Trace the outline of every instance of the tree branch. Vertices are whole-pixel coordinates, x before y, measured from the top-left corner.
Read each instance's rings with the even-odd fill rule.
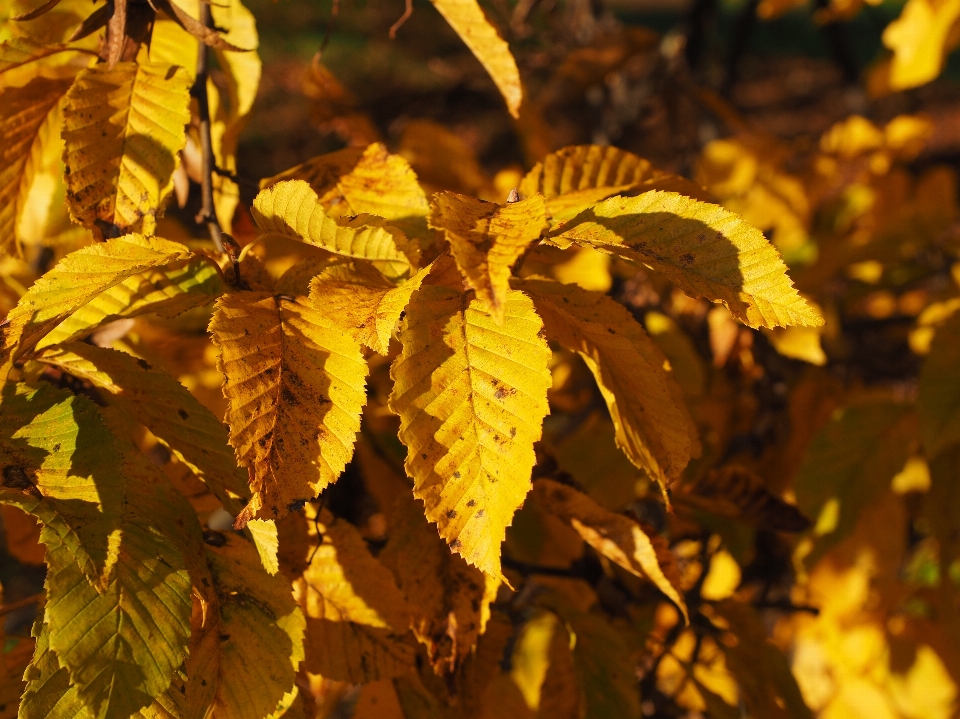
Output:
[[[208,49],[203,40],[198,39],[198,53],[196,69],[196,79],[191,93],[198,103],[198,108],[202,166],[201,173],[202,208],[196,219],[198,223],[206,224],[210,236],[218,252],[224,253],[225,249],[222,236],[222,229],[216,214],[213,193],[213,175],[216,166],[212,146],[210,113],[207,89],[208,65]],[[200,22],[207,28],[212,27],[212,17],[209,2],[200,0]]]

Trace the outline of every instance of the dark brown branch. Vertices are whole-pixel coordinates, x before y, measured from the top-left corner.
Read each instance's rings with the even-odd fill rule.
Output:
[[[212,240],[218,252],[225,253],[221,226],[217,217],[213,193],[213,174],[216,166],[213,151],[211,133],[211,123],[207,87],[208,65],[208,47],[202,39],[198,39],[198,52],[195,83],[191,93],[197,100],[200,125],[201,161],[201,185],[202,207],[196,219],[198,223],[205,224]],[[200,21],[207,29],[212,25],[211,6],[206,2],[200,1]]]
[[[0,616],[2,616],[42,601],[45,595],[43,592],[0,606]]]

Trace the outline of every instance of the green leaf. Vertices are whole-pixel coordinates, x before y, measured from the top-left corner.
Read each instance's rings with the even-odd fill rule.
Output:
[[[672,192],[652,191],[636,197],[613,197],[585,210],[569,221],[554,228],[549,235],[561,248],[576,244],[613,254],[662,272],[684,292],[722,303],[739,319],[750,327],[817,326],[824,324],[822,318],[795,290],[778,253],[760,231],[745,222],[738,216],[716,205],[698,201]]]
[[[938,329],[920,373],[918,404],[920,427],[926,454],[932,459],[951,445],[960,442],[960,315],[955,314]]]
[[[888,488],[893,477],[903,468],[918,434],[917,414],[911,405],[883,400],[873,400],[851,405],[835,412],[829,423],[817,434],[808,450],[794,486],[798,509],[817,523],[812,531],[816,540],[813,550],[804,560],[810,567],[830,548],[852,532],[862,510]]]
[[[114,404],[132,419],[144,425],[199,477],[205,481],[220,501],[229,509],[238,512],[242,505],[237,500],[249,497],[245,473],[238,467],[233,451],[229,445],[227,428],[181,384],[164,372],[152,369],[147,363],[123,352],[84,343],[70,343],[47,351],[37,357],[38,361],[54,366],[109,393]]]

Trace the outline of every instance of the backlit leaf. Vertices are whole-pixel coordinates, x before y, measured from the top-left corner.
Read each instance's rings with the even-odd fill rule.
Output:
[[[903,468],[918,434],[916,411],[908,404],[877,400],[854,404],[836,412],[829,423],[817,434],[807,452],[794,487],[799,509],[817,524],[812,530],[816,540],[812,553],[804,560],[811,567],[825,551],[851,533],[855,527],[861,511],[889,487],[893,477]]]
[[[613,197],[590,208],[551,231],[550,236],[564,247],[573,243],[595,248],[650,267],[663,273],[686,293],[722,303],[739,319],[751,327],[770,327],[794,325],[815,326],[823,324],[821,316],[808,305],[793,287],[780,256],[761,233],[735,215],[718,206],[694,200],[672,192],[653,191],[633,198]]]
[[[674,558],[665,540],[655,535],[651,536],[636,522],[625,516],[606,510],[586,495],[568,486],[546,479],[539,479],[534,483],[533,496],[539,504],[568,523],[597,551],[636,576],[649,579],[687,615],[686,605],[680,590],[680,581]]]
[[[960,442],[960,315],[955,314],[937,329],[931,348],[922,368],[920,376],[918,403],[921,431],[925,450],[928,457],[932,458],[952,444]]]
[[[449,552],[443,541],[425,518],[422,504],[407,493],[398,498],[393,511],[388,544],[378,558],[394,572],[399,588],[406,596],[412,619],[412,628],[419,641],[426,645],[428,656],[436,671],[453,672],[462,658],[470,654],[484,628],[490,612],[488,607],[500,583],[489,579],[479,570],[466,564],[462,558]]]
[[[960,0],[909,0],[904,6],[899,17],[885,27],[882,38],[884,45],[893,51],[893,58],[890,69],[889,84],[892,91],[901,90],[922,85],[936,78],[941,72],[947,53],[952,47],[952,29],[960,15]]]
[[[628,311],[606,295],[547,280],[518,280],[512,285],[530,295],[543,321],[547,336],[566,348],[580,353],[595,377],[615,424],[617,444],[634,464],[665,485],[677,479],[692,457],[700,454],[696,429],[685,407],[681,390],[667,369],[666,358]]]
[[[493,79],[505,101],[509,112],[515,119],[519,117],[520,106],[523,99],[523,89],[517,65],[507,43],[502,39],[497,30],[488,20],[477,0],[432,0],[434,5],[481,63]]]
[[[65,545],[48,544],[45,621],[50,630],[50,643],[61,665],[66,668],[82,702],[95,714],[109,719],[130,716],[167,690],[178,668],[186,657],[192,607],[190,577],[178,544],[168,532],[177,531],[177,503],[172,488],[159,480],[161,476],[143,459],[124,463],[123,511],[119,518],[120,544],[116,566],[109,583],[99,592],[88,582]]]
[[[209,328],[220,351],[219,366],[224,376],[223,393],[230,403],[226,419],[230,427],[230,441],[242,465],[249,468],[253,498],[236,520],[240,529],[252,518],[278,519],[310,499],[339,476],[352,454],[362,406],[366,400],[364,388],[367,367],[358,344],[306,298],[291,299],[262,293],[242,292],[221,297]]]
[[[109,431],[104,427],[94,404],[89,400],[46,385],[34,390],[26,386],[7,383],[0,405],[0,465],[3,474],[0,501],[14,505],[36,517],[43,525],[40,538],[47,546],[56,545],[72,556],[78,572],[84,580],[101,587],[108,583],[118,560],[119,532],[115,529],[120,514],[121,460]]]
[[[507,295],[503,324],[499,326],[481,301],[449,287],[425,285],[413,296],[399,336],[404,350],[391,367],[394,386],[389,407],[401,417],[400,438],[408,449],[405,469],[414,480],[414,494],[425,502],[427,519],[436,524],[450,548],[487,573],[500,578],[500,545],[515,512],[530,489],[530,476],[535,460],[532,444],[540,438],[543,418],[549,413],[545,393],[552,381],[547,367],[551,352],[539,334],[543,325],[528,297],[512,289]]]
[[[158,238],[146,238],[140,235],[127,235],[120,238],[88,246],[69,254],[34,284],[7,317],[4,333],[3,358],[8,361],[16,359],[34,347],[38,341],[65,319],[102,293],[134,275],[172,262],[189,258],[190,253],[183,245]]]
[[[370,261],[389,278],[398,278],[409,275],[419,260],[419,251],[400,230],[382,224],[372,217],[360,215],[341,224],[325,213],[316,194],[305,181],[297,180],[279,183],[261,191],[255,200],[252,211],[258,226],[264,231],[298,239],[342,256]]]
[[[316,305],[323,307],[328,317],[346,331],[358,342],[383,355],[387,354],[390,341],[398,323],[414,292],[419,289],[430,270],[430,266],[422,269],[397,288],[381,277],[378,283],[374,277],[366,283],[361,283],[348,273],[342,273],[333,268],[317,277],[310,284],[311,299]]]
[[[357,530],[347,522],[322,511],[315,529],[311,526],[311,538],[320,545],[310,547],[312,558],[302,577],[294,582],[294,595],[307,617],[305,670],[356,684],[397,676],[413,666],[414,645],[405,636],[410,625],[410,609],[386,566],[370,554]]]
[[[207,304],[222,293],[223,283],[219,270],[209,258],[197,257],[130,276],[99,294],[64,320],[37,344],[38,349],[83,338],[98,328],[116,320],[154,313],[164,317],[173,317],[189,309]]]
[[[64,160],[66,166],[67,200],[71,214],[77,222],[91,228],[99,221],[116,225],[121,232],[132,231],[153,234],[165,198],[171,189],[177,154],[185,144],[184,128],[190,119],[188,108],[190,79],[183,69],[168,65],[122,62],[111,68],[104,64],[82,71],[68,93],[64,113],[63,137],[66,144]]]
[[[581,145],[566,147],[548,155],[523,177],[519,190],[523,197],[530,197],[539,192],[547,199],[547,212],[551,222],[561,222],[572,218],[595,203],[615,195],[627,193],[635,194],[652,190],[667,190],[706,201],[710,198],[700,186],[681,177],[657,170],[646,159],[612,146]]]
[[[29,188],[28,165],[35,144],[39,142],[40,132],[48,116],[71,86],[71,78],[57,79],[38,77],[21,87],[0,87],[0,183],[0,254],[15,254],[17,250],[16,237],[16,224],[19,214],[23,211],[26,192]]]
[[[293,689],[297,668],[304,657],[304,618],[292,595],[289,583],[281,574],[271,576],[264,570],[253,543],[229,533],[207,531],[204,536],[214,603],[202,627],[195,629],[186,666],[187,680],[186,703],[189,717],[222,716],[240,719],[262,719],[272,713],[287,693]]]
[[[500,205],[449,192],[436,193],[431,199],[432,211],[429,220],[430,228],[442,230],[449,243],[458,266],[469,284],[486,304],[498,322],[503,320],[503,307],[513,266],[546,227],[544,200],[537,194],[519,202]]]
[[[145,362],[123,352],[84,343],[69,343],[58,348],[48,350],[38,357],[39,361],[52,365],[111,394],[113,402],[128,416],[144,425],[198,476],[204,480],[224,505],[237,512],[241,508],[237,500],[248,496],[244,473],[238,469],[234,455],[229,446],[227,428],[182,385],[165,372],[153,369]]]

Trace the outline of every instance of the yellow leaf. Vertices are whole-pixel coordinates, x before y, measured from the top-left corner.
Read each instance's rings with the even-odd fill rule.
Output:
[[[37,77],[22,87],[0,87],[0,145],[3,149],[0,158],[0,255],[16,253],[16,222],[23,209],[30,183],[30,159],[35,146],[41,141],[41,130],[50,114],[70,87],[71,79],[52,79]]]
[[[422,505],[408,492],[400,496],[394,505],[388,543],[378,558],[393,572],[397,579],[399,588],[406,596],[412,619],[412,628],[418,640],[426,646],[429,659],[435,671],[452,673],[463,659],[473,651],[489,617],[489,606],[500,583],[487,577],[479,570],[466,564],[462,558],[449,552],[434,528],[425,519]]]
[[[153,234],[165,199],[171,189],[177,154],[185,144],[184,126],[189,123],[189,76],[183,69],[167,65],[124,62],[110,68],[101,64],[81,72],[68,93],[64,110],[63,136],[66,147],[64,155],[68,192],[67,201],[73,218],[90,229],[99,221],[116,225],[122,232],[133,231]]]
[[[657,170],[646,160],[632,153],[611,146],[582,145],[566,147],[548,155],[523,178],[519,190],[522,197],[530,197],[539,192],[547,199],[547,213],[552,223],[569,220],[595,203],[618,194],[644,192],[652,190],[668,190],[699,199],[708,200],[708,195],[699,185],[681,177]]]
[[[523,89],[517,64],[506,42],[502,39],[497,30],[487,19],[477,0],[432,0],[434,5],[481,63],[493,79],[505,101],[509,112],[515,119],[519,118],[520,108],[523,97]]]
[[[543,321],[547,336],[566,348],[579,353],[594,375],[615,424],[617,444],[636,466],[643,469],[664,486],[677,479],[692,457],[699,455],[700,447],[696,429],[686,409],[681,390],[672,377],[663,354],[624,307],[605,295],[546,280],[518,280],[512,285],[531,297]]]
[[[278,532],[275,521],[271,520],[252,519],[246,525],[252,536],[262,563],[268,574],[273,575],[277,574],[279,570],[278,555]]]
[[[503,321],[504,303],[513,266],[540,234],[547,224],[543,196],[535,195],[519,202],[500,205],[449,192],[440,192],[431,197],[432,211],[428,221],[431,228],[443,231],[450,245],[457,264],[470,286],[485,303],[498,323]]]
[[[324,509],[316,519],[318,525],[310,528],[311,537],[320,545],[311,547],[312,558],[302,577],[294,581],[294,595],[307,617],[305,670],[356,684],[397,676],[410,670],[414,661],[414,644],[404,637],[410,627],[410,608],[387,568],[370,553],[356,529],[343,519],[336,519]]]
[[[498,325],[481,301],[449,287],[425,285],[412,297],[399,337],[404,350],[391,367],[394,386],[389,405],[401,418],[400,438],[408,449],[406,469],[414,481],[414,494],[425,502],[427,519],[437,524],[450,549],[493,577],[500,577],[500,548],[506,529],[531,486],[530,477],[535,460],[533,443],[540,439],[543,418],[549,413],[545,394],[552,381],[548,368],[551,353],[539,334],[542,324],[527,296],[511,289],[506,296],[504,325]],[[448,259],[439,270],[451,268]]]
[[[663,273],[684,292],[722,303],[739,319],[750,327],[803,326],[820,326],[824,321],[794,289],[779,254],[759,231],[723,208],[670,192],[652,191],[633,198],[614,197],[596,205],[551,231],[550,236],[563,247],[573,243],[598,249],[650,267]]]
[[[133,275],[99,294],[61,322],[37,344],[37,350],[85,337],[100,327],[116,320],[152,313],[165,317],[173,317],[189,309],[206,304],[221,294],[224,285],[219,270],[211,260],[205,257],[171,263],[164,267]]]
[[[427,199],[411,167],[404,158],[389,153],[384,145],[375,142],[365,149],[350,148],[314,158],[281,174],[263,181],[261,187],[269,187],[283,180],[305,180],[320,197],[320,201],[326,211],[345,215],[370,214],[395,222],[425,217],[429,210]]]
[[[882,36],[884,45],[893,51],[893,58],[890,68],[889,84],[891,89],[896,91],[918,86],[935,79],[941,72],[947,52],[951,49],[949,43],[953,26],[960,17],[960,0],[909,0],[904,6],[900,16],[886,27]]]
[[[69,254],[33,285],[7,317],[1,358],[7,361],[13,361],[32,349],[44,336],[65,319],[102,293],[131,276],[175,261],[188,259],[191,255],[185,246],[159,238],[148,238],[138,235],[127,236],[88,246]]]
[[[313,279],[310,285],[311,301],[323,308],[328,317],[358,342],[383,355],[387,355],[390,341],[394,331],[413,293],[418,289],[431,270],[428,265],[398,287],[391,285],[381,276],[378,283],[374,277],[366,283],[362,283],[349,273],[341,272],[339,267],[333,267]]]
[[[369,261],[389,278],[398,279],[409,275],[415,268],[419,259],[419,249],[399,230],[389,226],[368,215],[359,215],[342,224],[326,214],[316,194],[302,179],[278,183],[260,192],[255,199],[252,212],[257,225],[266,233],[273,233],[301,240],[339,255]]]
[[[715,553],[711,558],[706,577],[702,585],[700,594],[702,598],[708,601],[717,601],[725,599],[733,595],[741,582],[741,568],[729,552],[724,549]]]
[[[54,366],[111,394],[115,405],[132,419],[143,424],[208,486],[228,510],[239,511],[239,500],[250,495],[229,446],[227,430],[217,418],[172,377],[164,372],[152,369],[147,363],[123,352],[78,342],[45,351],[37,359],[41,362]]]
[[[765,333],[776,351],[782,356],[803,361],[816,366],[824,366],[828,359],[821,345],[821,328],[815,327],[787,327],[766,330]]]
[[[623,515],[608,511],[581,492],[551,480],[539,479],[534,482],[533,496],[540,505],[570,524],[591,547],[635,576],[649,579],[687,616],[687,608],[680,590],[679,573],[676,568],[675,560],[665,540],[655,535],[649,536],[638,523]]]
[[[224,376],[223,392],[229,403],[226,420],[230,427],[230,444],[234,447],[241,464],[249,468],[253,497],[237,519],[236,526],[241,529],[251,518],[279,519],[309,500],[339,476],[351,456],[366,396],[364,391],[367,368],[359,346],[307,298],[290,299],[265,293],[239,292],[219,299],[209,328],[220,351],[218,364]]]

